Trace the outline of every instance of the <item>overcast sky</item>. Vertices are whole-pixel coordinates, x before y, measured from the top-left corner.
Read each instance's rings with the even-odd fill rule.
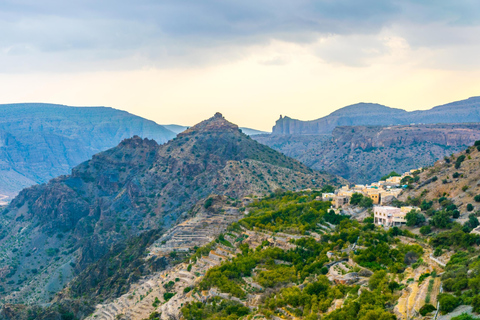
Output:
[[[162,124],[173,123],[191,125],[220,111],[230,120],[240,125],[269,130],[280,114],[306,120],[319,118],[341,107],[358,102],[374,102],[408,110],[423,109],[480,94],[480,1],[476,0],[322,0],[318,1],[298,0],[238,0],[233,1],[193,0],[153,0],[149,1],[101,0],[2,0],[0,6],[0,103],[27,102],[48,102],[79,106],[108,106],[129,111]]]

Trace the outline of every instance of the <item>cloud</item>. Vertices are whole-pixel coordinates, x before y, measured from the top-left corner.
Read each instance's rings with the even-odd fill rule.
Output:
[[[282,41],[307,46],[324,61],[352,66],[365,66],[392,49],[381,35],[387,30],[406,41],[412,49],[421,48],[450,51],[443,59],[440,55],[436,61],[441,65],[444,60],[461,59],[462,53],[474,43],[480,21],[480,2],[472,0],[447,1],[389,0],[295,0],[222,0],[141,0],[137,1],[117,0],[94,1],[26,0],[6,0],[0,6],[0,72],[63,71],[108,70],[148,68],[169,68],[198,66],[242,59],[255,47],[267,46],[273,41]],[[265,64],[286,63],[280,58],[260,60]],[[476,54],[480,53],[474,45],[471,50]],[[461,45],[462,50],[454,50]]]

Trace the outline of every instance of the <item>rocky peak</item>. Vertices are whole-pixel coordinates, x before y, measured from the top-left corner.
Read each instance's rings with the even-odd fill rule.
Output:
[[[228,131],[233,132],[239,132],[238,126],[226,120],[221,113],[217,112],[214,116],[208,119],[201,122],[194,126],[179,134],[179,136],[185,136],[201,132],[213,132],[217,131],[228,132]]]

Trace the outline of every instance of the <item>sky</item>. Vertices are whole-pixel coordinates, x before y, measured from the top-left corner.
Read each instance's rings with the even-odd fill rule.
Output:
[[[360,102],[373,102],[408,110],[428,109],[437,105],[480,95],[480,0],[289,0],[140,0],[134,1],[114,0],[2,0],[0,6],[0,103],[35,102],[55,103],[76,106],[108,106],[127,111],[163,124],[193,125],[219,111],[229,120],[243,126],[269,131],[281,114],[304,120],[320,118],[344,106]]]

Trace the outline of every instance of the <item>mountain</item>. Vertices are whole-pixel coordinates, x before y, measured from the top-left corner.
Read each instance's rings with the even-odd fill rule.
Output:
[[[396,125],[407,125],[415,123],[420,124],[455,123],[480,122],[480,97],[471,97],[471,98],[435,107],[429,110],[423,110],[407,112],[405,110],[392,108],[378,104],[368,103],[360,103],[352,105],[339,109],[327,116],[315,120],[307,121],[303,121],[280,116],[272,130],[273,134],[293,135],[318,134],[330,134],[337,126],[362,126],[379,125],[383,126]]]
[[[136,137],[123,140],[118,146],[95,155],[91,159],[73,168],[70,175],[58,177],[45,184],[36,185],[23,190],[0,215],[0,284],[1,288],[0,301],[18,303],[44,303],[56,292],[62,289],[73,277],[108,253],[113,246],[151,230],[167,230],[178,221],[187,218],[195,204],[213,194],[228,196],[235,202],[247,195],[260,196],[279,189],[294,190],[319,187],[327,183],[335,185],[344,181],[333,176],[315,171],[298,162],[255,141],[241,132],[237,126],[224,119],[218,112],[214,117],[204,121],[179,134],[176,138],[161,146],[153,140]]]
[[[313,135],[257,135],[254,139],[300,161],[313,169],[322,170],[336,174],[354,183],[370,183],[377,180],[382,176],[392,171],[403,172],[416,168],[429,166],[439,159],[464,149],[475,141],[480,139],[480,124],[431,124],[429,125],[382,126],[350,126],[336,127],[331,134]]]
[[[176,134],[180,133],[188,129],[190,127],[172,124],[170,125],[164,125],[162,126],[173,132]],[[243,133],[250,136],[255,135],[263,134],[267,134],[268,132],[258,130],[244,127],[240,127]]]
[[[133,115],[127,112],[105,107],[72,107],[61,105],[33,103],[9,104],[0,105],[0,196],[15,196],[22,188],[45,182],[57,176],[68,173],[75,166],[88,159],[94,154],[116,146],[122,140],[136,135],[153,139],[159,143],[164,143],[174,137],[174,133],[152,121]]]

